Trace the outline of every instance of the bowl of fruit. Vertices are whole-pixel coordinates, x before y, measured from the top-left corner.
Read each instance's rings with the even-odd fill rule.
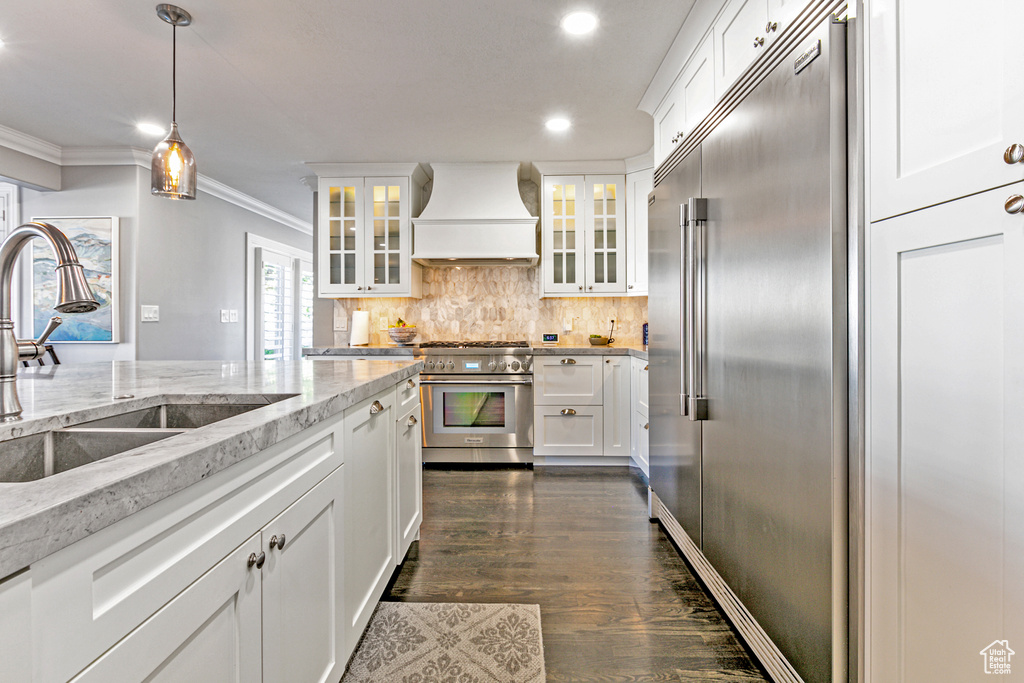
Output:
[[[388,333],[391,339],[398,345],[405,345],[410,343],[415,337],[417,333],[415,325],[410,325],[399,317],[398,322],[389,326]]]
[[[608,345],[610,341],[608,337],[600,335],[589,335],[589,344],[597,346]]]

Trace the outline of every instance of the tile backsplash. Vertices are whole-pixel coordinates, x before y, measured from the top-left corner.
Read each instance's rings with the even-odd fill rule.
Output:
[[[647,297],[540,298],[540,268],[502,267],[426,268],[423,272],[423,298],[337,299],[334,304],[336,317],[346,316],[350,330],[352,312],[358,308],[370,312],[370,343],[384,345],[392,343],[386,331],[379,331],[379,319],[384,316],[390,325],[400,318],[417,326],[419,334],[415,341],[448,340],[516,340],[539,341],[543,332],[559,332],[563,343],[586,344],[590,334],[607,334],[610,320],[616,320],[615,339],[623,344],[642,344],[642,324],[647,320]],[[335,346],[348,345],[348,332],[335,332]],[[562,322],[571,322],[573,330],[565,333]]]

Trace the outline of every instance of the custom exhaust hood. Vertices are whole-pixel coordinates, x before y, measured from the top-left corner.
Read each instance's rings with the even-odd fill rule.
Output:
[[[412,219],[414,230],[413,260],[425,266],[532,266],[537,264],[536,239],[538,217],[531,216],[523,203],[518,190],[519,162],[487,162],[483,163],[433,163],[433,185],[428,203],[418,218]]]

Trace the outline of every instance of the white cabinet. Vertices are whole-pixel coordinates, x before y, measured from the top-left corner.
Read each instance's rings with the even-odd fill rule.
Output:
[[[672,153],[678,143],[684,139],[689,132],[709,114],[716,101],[715,36],[709,33],[700,44],[684,66],[671,90],[655,112],[655,165],[659,164]]]
[[[318,184],[317,258],[318,292],[320,297],[421,297],[421,267],[411,261],[412,235],[411,219],[420,209],[422,172],[418,165],[396,165],[400,169],[354,164],[341,165],[316,165],[318,172],[334,170],[407,170],[407,175],[383,176],[320,177]]]
[[[629,456],[631,444],[630,438],[632,421],[631,390],[631,371],[630,356],[608,356],[603,358],[603,406],[604,410],[603,425],[603,454],[611,456]]]
[[[413,541],[418,539],[422,518],[422,430],[419,421],[421,417],[419,400],[404,407],[404,412],[399,412],[396,424],[396,537],[397,559],[399,563],[403,561]],[[399,393],[401,393],[404,385],[400,385]]]
[[[766,33],[766,28],[769,24],[768,0],[731,0],[725,7],[714,26],[715,58],[716,78],[723,93],[764,50],[770,38]]]
[[[626,177],[626,256],[627,260],[626,273],[626,293],[630,296],[647,296],[648,289],[648,196],[653,189],[653,168],[628,173]]]
[[[576,176],[543,176],[543,280],[542,295],[574,295],[624,294],[626,290],[626,250],[625,175],[580,175]]]
[[[1024,181],[870,225],[869,245],[866,506],[867,545],[872,549],[867,570],[867,681],[887,681],[899,669],[905,681],[970,680],[982,677],[981,650],[998,638],[1019,651],[1024,639],[1024,442],[1024,352],[1024,215],[1008,215],[1002,206],[1008,194],[1024,194]],[[976,180],[965,176],[965,188]]]
[[[345,614],[347,634],[346,649],[350,651],[355,647],[396,566],[394,481],[396,444],[395,425],[395,393],[394,389],[381,393],[345,410],[344,423],[346,461],[345,502],[346,506],[344,567],[345,577]]]
[[[534,357],[534,405],[603,405],[603,365],[601,356],[587,355],[539,355]]]
[[[345,466],[334,472],[262,529],[262,546],[266,561],[261,569],[263,609],[263,681],[335,681],[343,672],[349,656],[345,646],[343,553],[344,546],[343,499]]]
[[[1024,163],[1005,164],[1002,153],[1013,143],[1024,144],[1024,89],[1019,86],[1023,63],[1017,30],[1024,22],[1024,4],[1018,0],[994,0],[970,4],[970,11],[952,0],[875,0],[868,15],[869,159],[870,169],[869,218],[875,221],[1024,179]]]
[[[260,534],[255,534],[71,680],[77,683],[137,683],[141,681],[212,683],[227,681],[262,681],[261,585],[260,570],[248,563],[250,555],[262,553]]]
[[[644,474],[649,476],[649,411],[648,400],[649,366],[648,361],[637,358],[632,358],[630,367],[631,383],[631,405],[630,412],[632,424],[630,455]]]
[[[536,405],[534,411],[534,456],[604,456],[604,411],[603,406],[578,404],[574,407],[568,405],[564,407],[544,405]]]

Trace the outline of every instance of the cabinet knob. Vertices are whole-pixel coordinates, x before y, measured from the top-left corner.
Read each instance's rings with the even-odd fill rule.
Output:
[[[649,430],[649,423],[645,423],[644,428],[645,430]]]
[[[579,288],[580,292],[581,291],[584,289],[582,285],[580,285]]]
[[[407,422],[407,427],[412,427],[419,423],[418,422],[417,418],[414,416],[410,416]]]
[[[627,287],[627,289],[633,289],[634,287],[634,285],[633,284],[629,284]]]
[[[281,534],[280,536],[274,535],[271,538],[269,542],[269,546],[272,551],[275,547],[282,550],[285,546],[286,538],[285,534]]]
[[[771,33],[776,31],[778,27],[778,22],[769,21],[766,26],[766,33]]]
[[[407,382],[407,388],[412,389],[413,389],[417,386],[415,382],[411,379],[410,378]]]
[[[366,289],[368,291],[369,291],[373,288],[371,286],[367,286]]]
[[[357,291],[359,291],[363,290],[363,287],[362,286],[358,286],[357,289]]]
[[[256,553],[251,553],[247,560],[247,564],[248,568],[252,568],[255,565],[257,569],[261,569],[265,562],[266,556],[265,552],[261,551],[258,556]]]
[[[571,365],[576,364],[576,363],[575,359],[569,358],[564,358],[560,360],[561,365],[562,364]]]
[[[381,412],[384,408],[380,401],[374,400],[370,407],[370,414],[372,415]]]
[[[753,45],[756,48],[763,46],[765,43],[765,38],[759,36],[754,38]]]
[[[560,411],[561,415],[566,416],[570,416],[575,415],[577,414],[575,410],[571,408],[565,408]]]
[[[1009,146],[1005,151],[1003,156],[1004,162],[1011,165],[1024,161],[1024,145],[1016,143]]]
[[[645,365],[643,369],[644,371],[648,371],[649,369],[649,365]]]
[[[1024,196],[1018,194],[1014,194],[1007,199],[1004,206],[1006,212],[1010,214],[1017,214],[1024,211]]]

